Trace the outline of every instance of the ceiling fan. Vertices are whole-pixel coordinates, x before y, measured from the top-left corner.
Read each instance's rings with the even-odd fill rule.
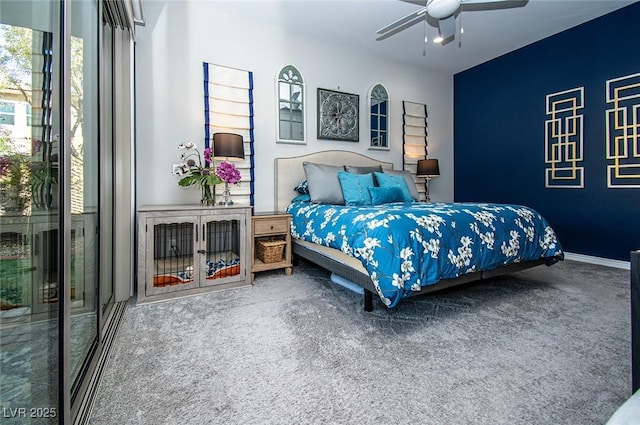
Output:
[[[376,40],[383,40],[429,18],[437,19],[440,36],[444,41],[454,36],[456,31],[456,20],[457,15],[471,5],[478,5],[478,8],[472,7],[476,10],[485,10],[498,9],[523,6],[528,0],[447,0],[400,0],[405,2],[423,6],[422,8],[393,22],[377,31],[378,36]],[[483,6],[491,3],[503,3],[489,6]]]

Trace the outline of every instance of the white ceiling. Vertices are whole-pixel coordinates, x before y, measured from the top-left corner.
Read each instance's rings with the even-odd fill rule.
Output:
[[[462,46],[458,46],[458,38],[444,46],[427,42],[425,54],[424,32],[425,27],[430,40],[437,34],[437,22],[419,23],[385,40],[376,41],[376,30],[420,8],[419,6],[397,0],[238,0],[232,1],[217,1],[217,6],[234,14],[240,12],[248,19],[282,27],[334,44],[420,67],[431,68],[453,74],[600,16],[640,0],[529,0],[524,6],[494,10],[469,10],[462,12],[464,27]]]

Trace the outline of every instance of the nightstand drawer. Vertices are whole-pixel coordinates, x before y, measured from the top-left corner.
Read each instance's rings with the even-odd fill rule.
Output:
[[[254,220],[254,236],[265,235],[276,233],[289,233],[289,224],[287,218],[277,219],[272,218],[267,220]]]

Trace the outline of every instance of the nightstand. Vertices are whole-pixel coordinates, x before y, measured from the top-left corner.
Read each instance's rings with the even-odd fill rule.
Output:
[[[277,212],[264,212],[260,213],[255,213],[252,217],[252,245],[253,247],[252,256],[251,279],[252,283],[256,272],[278,269],[284,268],[287,276],[291,275],[292,271],[291,254],[291,237],[290,233],[291,215],[289,214]]]

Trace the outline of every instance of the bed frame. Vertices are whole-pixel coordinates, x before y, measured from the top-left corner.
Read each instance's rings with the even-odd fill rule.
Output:
[[[278,211],[284,211],[290,203],[291,199],[297,194],[292,189],[305,178],[303,163],[310,162],[333,165],[376,166],[381,165],[383,169],[393,169],[393,163],[378,160],[355,152],[339,150],[317,152],[301,156],[278,158],[274,159],[275,175],[275,206]],[[292,251],[295,256],[303,258],[337,274],[361,286],[364,290],[364,311],[373,311],[373,295],[377,294],[370,278],[360,261],[343,253],[339,250],[292,238]],[[411,296],[423,294],[458,285],[510,273],[543,264],[545,260],[538,260],[508,265],[494,270],[476,272],[464,275],[454,279],[444,279],[435,284],[426,286],[420,291]]]

